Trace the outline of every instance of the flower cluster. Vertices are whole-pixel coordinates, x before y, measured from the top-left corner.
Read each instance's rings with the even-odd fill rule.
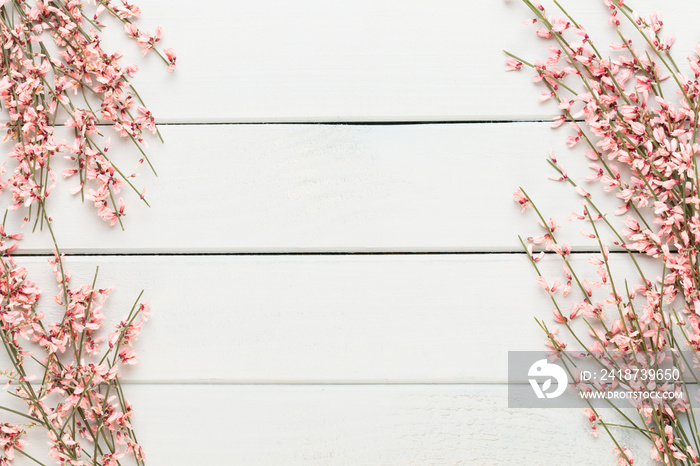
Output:
[[[11,460],[14,459],[14,450],[16,449],[21,451],[26,448],[27,442],[20,437],[26,432],[18,426],[5,423],[0,425],[0,446],[3,450],[4,458],[0,458],[0,465],[4,466],[11,465]]]
[[[108,155],[109,140],[104,141],[99,138],[98,123],[110,122],[118,135],[134,142],[143,155],[138,163],[148,160],[142,148],[145,144],[143,132],[157,133],[154,119],[129,82],[139,67],[122,65],[120,52],[108,53],[102,48],[100,32],[104,24],[97,19],[102,12],[109,12],[124,23],[124,30],[147,52],[153,49],[168,66],[168,71],[174,70],[176,55],[169,48],[162,53],[154,47],[161,39],[160,27],[154,35],[139,30],[132,21],[140,12],[138,8],[125,2],[119,5],[111,0],[101,0],[93,18],[87,17],[82,1],[52,2],[37,0],[33,5],[26,1],[0,2],[0,29],[3,45],[0,61],[0,101],[9,114],[9,122],[0,126],[7,128],[6,140],[16,141],[11,156],[18,162],[8,182],[13,198],[12,210],[23,206],[43,210],[43,203],[55,186],[57,176],[51,168],[51,157],[63,149],[68,153],[67,158],[73,162],[73,168],[64,171],[62,176],[80,178],[73,191],[85,193],[86,186],[95,186],[86,193],[98,210],[99,216],[113,225],[125,214],[124,202],[116,197],[125,183],[136,189],[130,180],[135,174],[125,175]],[[74,140],[64,141],[56,139],[54,128],[58,121],[73,129]],[[85,96],[80,106],[69,94]],[[50,39],[55,47],[47,47]],[[51,54],[50,48],[59,49]]]
[[[23,238],[21,234],[8,234],[2,221],[0,235],[0,338],[13,367],[0,374],[7,382],[4,389],[27,407],[24,412],[0,405],[0,409],[25,419],[23,424],[0,423],[0,465],[11,465],[17,453],[43,465],[29,454],[24,436],[28,429],[44,428],[49,440],[48,456],[61,465],[117,466],[124,455],[131,455],[139,465],[144,464],[144,454],[132,427],[133,409],[124,395],[120,379],[120,369],[139,361],[133,345],[150,313],[148,305],[137,299],[129,313],[110,330],[102,310],[111,290],[96,287],[97,272],[93,283],[72,288],[47,209],[47,200],[59,179],[52,167],[53,156],[62,152],[73,165],[62,172],[63,177],[77,179],[72,192],[92,201],[99,216],[111,225],[119,224],[127,209],[118,193],[127,185],[144,198],[130,180],[135,174],[125,175],[108,155],[110,142],[101,135],[99,125],[108,122],[119,136],[131,140],[142,154],[138,164],[146,162],[144,132],[158,134],[153,116],[129,82],[138,67],[121,63],[121,53],[109,53],[102,48],[100,16],[107,12],[122,23],[126,34],[137,41],[144,54],[153,50],[172,72],[177,59],[172,49],[157,50],[162,33],[159,27],[154,34],[139,30],[133,22],[141,11],[124,0],[96,0],[95,12],[89,15],[82,0],[0,0],[0,32],[3,41],[0,56],[0,104],[8,116],[0,126],[7,130],[3,142],[12,141],[11,157],[14,161],[7,178],[0,178],[0,191],[10,192],[9,210],[26,212],[25,223],[31,219],[49,229],[55,252],[50,260],[59,288],[52,301],[63,310],[60,321],[50,322],[45,315],[40,291],[11,255]],[[73,132],[72,140],[60,140],[55,133],[57,125],[63,125]]]
[[[124,395],[120,381],[120,367],[136,363],[137,357],[133,345],[150,313],[148,305],[136,302],[127,316],[117,323],[111,332],[104,334],[105,320],[102,310],[111,289],[95,288],[96,277],[91,285],[69,288],[70,274],[63,269],[64,262],[56,251],[51,262],[58,285],[58,292],[52,300],[64,309],[62,321],[49,323],[39,306],[40,291],[28,277],[27,270],[19,266],[7,252],[15,247],[20,236],[7,234],[0,228],[0,263],[4,271],[0,276],[0,337],[14,368],[3,373],[8,382],[5,386],[26,404],[27,414],[1,407],[30,421],[25,425],[4,425],[0,429],[4,451],[3,464],[9,464],[17,451],[26,456],[26,443],[20,436],[29,428],[40,426],[46,428],[50,444],[49,456],[59,464],[82,465],[110,465],[127,452],[132,454],[139,464],[143,464],[143,453],[131,426],[132,407]],[[40,381],[38,388],[31,383]]]
[[[700,107],[700,45],[689,61],[689,72],[683,73],[670,53],[676,37],[661,35],[663,23],[658,12],[645,19],[621,0],[602,0],[608,11],[608,24],[620,40],[610,45],[616,57],[601,53],[582,24],[577,23],[556,0],[562,17],[550,16],[539,2],[523,0],[535,17],[525,23],[536,25],[536,35],[551,42],[548,58],[530,63],[509,53],[505,70],[514,71],[526,66],[536,71],[533,80],[546,87],[539,101],[554,99],[562,113],[551,122],[554,129],[567,123],[573,132],[565,139],[569,147],[583,145],[591,173],[584,181],[602,183],[602,190],[620,200],[615,214],[625,216],[625,228],[617,229],[579,181],[572,179],[553,154],[547,160],[556,173],[552,178],[570,185],[580,195],[583,208],[568,218],[587,223],[582,235],[592,240],[599,252],[588,259],[595,278],[587,280],[574,266],[572,249],[557,238],[557,222],[545,218],[522,188],[513,197],[524,209],[534,207],[544,233],[521,240],[536,271],[539,283],[554,303],[554,328],[540,321],[550,348],[559,353],[567,346],[558,329],[566,329],[575,342],[592,352],[605,354],[613,351],[638,352],[691,349],[700,353],[700,179],[698,175],[698,114]],[[698,464],[699,439],[695,418],[686,399],[634,401],[640,420],[629,424],[652,440],[651,457],[666,464]],[[562,276],[553,280],[544,278],[537,265],[546,250],[562,261]],[[634,276],[622,280],[613,277],[610,248],[633,264]],[[658,262],[660,276],[647,276],[640,265],[642,255]],[[619,446],[614,437],[620,464],[633,464],[632,452]],[[584,344],[573,324],[581,320],[592,339]],[[639,35],[644,47],[637,47],[625,32],[624,23]],[[590,420],[609,429],[594,408],[584,411]],[[677,99],[668,95],[669,82],[677,87]],[[565,310],[561,300],[570,294],[570,310]],[[670,391],[680,389],[675,384],[655,388]],[[684,429],[679,417],[683,416],[692,424]],[[624,361],[608,358],[610,364],[623,366]]]
[[[88,284],[75,288],[67,288],[71,276],[62,270],[61,258],[56,254],[53,263],[60,291],[53,300],[66,309],[62,321],[45,325],[43,314],[37,308],[39,294],[34,284],[26,279],[12,280],[15,276],[26,277],[26,270],[17,267],[11,259],[7,259],[7,275],[13,290],[0,313],[6,322],[5,315],[21,311],[2,326],[1,332],[14,358],[13,362],[19,377],[14,377],[10,384],[16,384],[15,393],[26,403],[29,420],[46,428],[51,445],[49,455],[60,464],[80,465],[111,464],[126,453],[131,453],[139,462],[143,462],[143,452],[135,437],[131,423],[132,409],[122,390],[119,368],[138,360],[133,346],[149,313],[148,306],[137,302],[126,316],[105,336],[99,332],[106,325],[102,309],[111,289],[98,289]],[[27,355],[43,370],[40,387],[36,389],[29,383]],[[24,348],[29,340],[43,349],[44,356],[41,360]]]

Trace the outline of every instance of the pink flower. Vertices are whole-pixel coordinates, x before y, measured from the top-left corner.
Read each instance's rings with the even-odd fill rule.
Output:
[[[177,57],[173,49],[167,48],[163,50],[165,54],[169,63],[167,70],[168,72],[172,72],[175,69]]]
[[[506,64],[505,71],[511,71],[520,70],[522,67],[522,62],[519,61],[511,57],[506,57]],[[174,54],[172,60],[168,54],[168,59],[174,63]],[[165,49],[166,54],[169,49]]]
[[[614,448],[615,452],[618,457],[618,466],[626,466],[630,465],[634,463],[634,459],[633,454],[629,449],[625,449],[621,450],[617,448]]]
[[[532,206],[529,200],[520,188],[513,193],[513,199],[521,206],[522,210],[523,211],[528,208]]]

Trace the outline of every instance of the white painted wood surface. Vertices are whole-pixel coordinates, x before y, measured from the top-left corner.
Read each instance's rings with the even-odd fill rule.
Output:
[[[137,346],[142,362],[126,375],[128,380],[144,383],[507,383],[507,351],[542,351],[545,336],[532,318],[539,315],[552,325],[551,308],[544,291],[535,282],[536,275],[523,254],[470,255],[324,256],[273,256],[68,257],[65,267],[72,273],[73,286],[91,282],[99,264],[98,286],[115,285],[104,313],[114,322],[126,315],[139,291],[145,289],[144,299],[157,304]],[[43,278],[37,283],[49,305],[56,288],[44,258],[21,258],[19,263],[28,268],[30,275]],[[594,270],[587,262],[589,254],[577,254],[570,263],[580,278],[594,279]],[[634,277],[633,266],[619,253],[610,259],[614,276]],[[542,271],[553,276],[561,275],[559,262],[551,256],[539,264]],[[46,312],[48,317],[56,320],[60,314]],[[642,261],[647,272],[654,270]]]
[[[435,121],[549,118],[555,107],[540,105],[528,76],[504,73],[503,48],[527,58],[544,57],[547,43],[534,37],[534,30],[520,23],[532,14],[517,0],[439,0],[433,1],[367,0],[298,0],[220,1],[193,9],[188,2],[167,0],[142,0],[145,27],[164,26],[164,45],[176,47],[182,67],[164,82],[162,64],[154,55],[144,66],[136,82],[161,122],[341,121]],[[665,7],[654,0],[637,0],[634,5],[641,11],[663,8],[665,27],[676,32],[678,57],[684,58],[695,47],[694,20],[700,12],[700,5],[692,0],[675,0]],[[606,11],[601,1],[573,2],[563,3],[594,37],[614,38],[606,29]],[[124,45],[123,40],[118,44],[135,56],[139,53],[135,44]]]
[[[122,191],[130,207],[124,220],[127,231],[105,229],[89,202],[80,206],[80,197],[69,192],[76,181],[63,182],[50,196],[49,213],[56,218],[55,228],[63,253],[142,252],[332,252],[521,251],[516,234],[540,234],[532,212],[521,215],[511,193],[521,185],[535,198],[543,212],[565,224],[567,216],[580,205],[580,198],[569,186],[546,179],[555,172],[545,162],[551,147],[575,179],[597,195],[602,193],[597,184],[583,181],[590,172],[580,153],[565,147],[567,129],[553,130],[545,123],[503,123],[499,124],[448,124],[372,126],[326,125],[261,125],[163,126],[166,144],[152,143],[151,158],[160,176],[155,179],[144,166],[135,182],[139,188],[146,185],[150,210],[129,190]],[[23,251],[45,253],[51,249],[47,232],[29,236],[23,244]],[[581,228],[576,224],[567,236],[575,247],[589,248],[595,244],[577,234]],[[119,159],[124,167],[133,167],[135,157],[126,143]],[[613,213],[617,200],[601,198],[601,205]]]
[[[402,2],[391,0],[346,2],[341,0],[284,2],[280,0],[217,2],[215,7],[191,9],[187,3],[161,0],[142,1],[146,25],[165,24],[165,44],[176,46],[183,65],[175,78],[164,85],[155,59],[137,81],[161,121],[213,122],[230,121],[312,121],[461,120],[546,117],[552,112],[536,102],[529,80],[503,74],[503,48],[529,55],[541,53],[542,43],[532,39],[532,31],[519,23],[528,13],[518,2],[441,0],[437,2]],[[604,8],[601,2],[570,2],[572,12],[593,32],[604,30]],[[670,28],[692,30],[692,18],[697,17],[698,5],[690,0],[676,1],[664,17]],[[687,40],[678,44],[683,57],[694,44]],[[654,7],[653,0],[636,1],[642,11]]]
[[[260,464],[305,466],[348,465],[524,465],[596,465],[615,464],[611,443],[606,437],[592,438],[587,418],[576,410],[516,410],[507,408],[506,390],[503,385],[394,386],[330,385],[302,386],[268,385],[125,385],[137,414],[134,423],[141,441],[148,446],[147,463],[155,465],[219,465]],[[622,431],[619,438],[628,447],[640,446],[646,456],[646,448]],[[643,456],[634,465],[649,465]],[[39,440],[41,433],[32,435]]]
[[[149,210],[131,197],[125,231],[108,228],[64,186],[53,194],[49,208],[63,253],[100,255],[67,258],[76,283],[91,279],[95,266],[100,264],[100,284],[117,286],[108,309],[117,318],[143,287],[155,311],[138,344],[141,364],[125,375],[127,396],[135,403],[137,428],[152,466],[191,465],[614,465],[611,442],[590,437],[585,419],[577,410],[519,410],[506,408],[506,351],[541,349],[543,338],[532,317],[550,318],[550,305],[519,250],[517,236],[539,231],[532,215],[521,215],[511,199],[512,191],[522,184],[550,216],[563,219],[579,205],[576,194],[547,180],[546,152],[552,147],[574,177],[585,177],[587,163],[561,143],[567,130],[552,133],[546,121],[557,109],[537,102],[539,91],[526,73],[503,73],[503,48],[530,58],[543,56],[546,44],[519,22],[529,16],[519,1],[298,0],[217,1],[204,6],[178,0],[141,0],[144,27],[165,26],[164,45],[178,50],[179,69],[167,76],[155,56],[148,56],[135,83],[163,126],[166,145],[152,144],[151,154],[160,176],[138,178],[139,186],[148,185]],[[666,28],[678,35],[678,57],[684,57],[694,47],[698,2],[676,0],[663,11]],[[562,1],[595,37],[606,37],[603,2]],[[22,257],[47,296],[53,288],[44,257]],[[25,240],[21,254],[45,254],[51,247],[45,231]],[[134,58],[139,51],[114,27],[108,40]],[[626,446],[635,446],[636,464],[649,464],[647,446],[621,433]],[[112,152],[129,168],[137,159],[126,145],[113,144]],[[576,249],[591,247],[578,234],[578,225],[566,234]],[[338,122],[393,122],[433,124],[342,125]],[[661,6],[651,0],[634,0],[641,11]],[[264,125],[269,122],[327,122],[323,125]]]

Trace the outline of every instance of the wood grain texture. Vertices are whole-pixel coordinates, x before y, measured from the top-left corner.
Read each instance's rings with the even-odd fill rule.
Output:
[[[118,25],[111,23],[107,32],[115,37],[106,43],[125,51],[130,60],[140,63],[143,71],[134,82],[161,122],[378,121],[425,121],[547,118],[557,112],[553,106],[539,104],[536,99],[541,90],[532,85],[528,74],[505,74],[503,48],[531,60],[545,57],[548,44],[534,35],[534,30],[520,23],[532,15],[519,1],[440,0],[436,2],[388,0],[332,1],[303,0],[292,2],[277,0],[215,2],[207,8],[194,8],[184,0],[144,0],[140,3],[144,14],[139,26],[152,30],[157,25],[164,26],[164,46],[177,50],[180,69],[166,78],[163,65],[156,56],[148,56],[145,63],[138,59],[138,46],[126,42]],[[652,0],[636,0],[633,5],[643,12],[663,8],[666,28],[680,38],[675,47],[679,62],[690,53],[698,39],[694,25],[700,6],[692,0],[676,0],[664,8]],[[586,26],[603,51],[614,36],[606,29],[606,10],[601,2],[563,1],[577,20]]]
[[[535,284],[535,274],[524,255],[392,256],[172,257],[70,257],[65,266],[73,275],[74,287],[92,280],[96,265],[100,265],[98,285],[116,287],[105,314],[115,321],[127,313],[141,288],[146,290],[144,298],[152,303],[154,315],[145,327],[137,348],[142,362],[125,375],[129,380],[147,382],[286,383],[507,383],[507,351],[542,351],[545,337],[533,319],[538,317],[552,323],[550,298]],[[48,297],[56,288],[44,258],[21,258],[33,278]],[[573,258],[572,265],[581,278],[591,278],[591,267],[586,268],[587,254]],[[625,273],[632,278],[632,265],[618,254],[610,265],[614,273]],[[561,268],[556,260],[542,262],[542,271],[554,273]],[[49,307],[48,317],[58,320],[55,307]]]
[[[127,390],[136,412],[135,427],[146,449],[149,466],[196,465],[367,465],[477,465],[481,466],[520,465],[546,466],[615,464],[611,442],[602,434],[597,440],[591,436],[587,420],[578,409],[507,409],[506,388],[502,385],[460,386],[274,386],[130,385]],[[617,439],[635,452],[635,465],[649,465],[649,446],[623,431]],[[18,461],[16,466],[26,466],[33,463]]]
[[[576,248],[595,248],[597,243],[578,235],[583,225],[565,221],[573,210],[580,210],[580,198],[569,186],[546,179],[554,171],[544,162],[551,147],[573,177],[593,193],[604,211],[614,212],[617,199],[597,188],[601,183],[585,183],[589,161],[580,152],[573,152],[564,145],[567,128],[556,132],[543,123],[508,124],[400,125],[395,126],[283,125],[166,126],[162,130],[167,144],[154,144],[150,154],[159,174],[157,180],[141,166],[142,177],[133,180],[139,188],[146,185],[150,210],[129,190],[122,191],[130,207],[124,220],[127,231],[106,227],[90,204],[80,205],[80,196],[68,193],[77,180],[62,182],[49,199],[49,212],[54,218],[58,242],[64,253],[229,252],[520,251],[517,235],[541,234],[534,212],[522,213],[510,194],[520,185],[525,188],[545,214],[565,225],[564,236]],[[28,236],[21,246],[24,253],[48,252],[54,247],[46,231]],[[129,174],[136,158],[130,145],[113,143],[110,153]],[[10,230],[14,232],[25,213],[13,213]],[[53,164],[60,174],[60,159]]]

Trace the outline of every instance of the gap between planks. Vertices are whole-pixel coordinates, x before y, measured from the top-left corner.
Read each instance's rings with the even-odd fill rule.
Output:
[[[525,251],[373,251],[369,252],[365,251],[318,251],[296,252],[186,252],[167,252],[159,253],[155,252],[133,253],[124,252],[96,253],[61,253],[66,257],[161,257],[165,256],[178,257],[243,257],[260,256],[265,257],[286,256],[432,256],[455,255],[460,256],[483,255],[525,255]],[[12,257],[53,257],[53,254],[45,253],[29,253],[15,252]],[[570,255],[601,253],[596,249],[580,250],[572,251]],[[613,250],[609,254],[627,254],[627,251]],[[647,255],[633,252],[635,256],[642,257]],[[554,251],[544,251],[548,255],[554,255]]]
[[[126,252],[122,253],[117,252],[103,253],[62,253],[62,256],[69,257],[186,257],[253,257],[257,256],[266,257],[282,256],[286,257],[291,256],[409,256],[474,255],[502,255],[525,254],[525,251],[465,251],[461,252],[445,251],[379,251],[371,252],[351,251],[347,252],[329,251],[285,252],[165,252],[161,253],[155,252],[130,253]],[[13,254],[13,257],[54,257],[48,253],[26,253],[18,252]],[[590,250],[592,251],[577,251],[577,253],[595,253],[600,251]]]
[[[307,121],[281,120],[221,121],[204,122],[188,121],[157,122],[157,127],[170,126],[228,126],[251,125],[316,125],[333,126],[337,125],[354,126],[399,126],[403,125],[407,126],[416,125],[462,125],[485,124],[512,124],[535,123],[551,124],[553,119],[490,119],[488,120],[397,120],[375,121],[355,121],[311,120]],[[103,127],[111,127],[112,125],[105,123],[101,123],[96,126]],[[575,119],[574,121],[581,123],[586,121],[582,119]]]
[[[318,387],[352,387],[356,386],[377,387],[389,386],[412,387],[449,386],[453,387],[494,386],[529,385],[525,382],[511,382],[492,380],[487,380],[471,382],[429,381],[407,380],[375,381],[369,380],[365,381],[343,380],[332,381],[302,380],[289,381],[261,380],[240,381],[236,380],[198,380],[175,379],[171,380],[122,380],[121,385],[172,385],[195,386],[234,386],[253,387],[260,386],[295,387],[299,386]],[[699,385],[696,381],[690,381],[685,384],[691,386]]]

